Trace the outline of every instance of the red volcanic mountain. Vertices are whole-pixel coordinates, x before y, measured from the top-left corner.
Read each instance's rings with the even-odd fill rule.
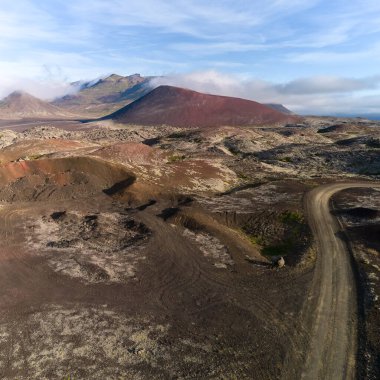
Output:
[[[105,118],[114,120],[121,123],[145,125],[149,126],[166,125],[181,127],[233,126],[249,126],[281,124],[298,122],[301,118],[291,115],[287,115],[257,102],[238,98],[205,94],[186,89],[169,86],[160,86],[149,93]]]

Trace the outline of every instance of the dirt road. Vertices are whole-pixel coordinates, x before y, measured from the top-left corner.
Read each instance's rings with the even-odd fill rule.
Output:
[[[355,360],[357,345],[356,290],[355,281],[351,264],[351,259],[344,241],[339,235],[341,228],[338,221],[330,212],[330,199],[336,193],[347,188],[358,187],[379,187],[379,184],[361,183],[344,183],[324,185],[315,189],[308,194],[305,200],[305,204],[309,222],[317,243],[318,255],[315,273],[308,300],[307,311],[308,317],[313,319],[312,324],[309,351],[301,379],[351,379],[355,377]]]

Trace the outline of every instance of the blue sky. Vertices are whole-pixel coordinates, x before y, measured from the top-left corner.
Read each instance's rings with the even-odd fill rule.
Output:
[[[380,111],[380,2],[372,0],[331,1],[321,0],[224,1],[178,0],[75,0],[0,0],[0,97],[17,87],[24,89],[44,98],[56,96],[69,90],[66,82],[82,79],[91,79],[114,72],[125,75],[138,72],[144,75],[166,75],[167,79],[161,81],[205,91],[249,98],[254,100],[281,102],[297,111],[307,113],[363,113]]]

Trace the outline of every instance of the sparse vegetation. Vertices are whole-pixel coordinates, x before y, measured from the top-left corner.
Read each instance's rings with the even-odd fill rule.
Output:
[[[168,157],[168,163],[173,163],[182,161],[187,157],[184,155],[172,155]]]
[[[291,163],[292,162],[292,158],[288,156],[278,159],[283,162]]]
[[[195,137],[195,139],[194,137],[192,141],[195,143],[201,143],[202,142],[202,138],[198,137]]]
[[[269,245],[266,246],[262,248],[261,253],[265,256],[286,256],[290,254],[294,251],[295,247],[295,242],[291,239],[287,239],[282,242],[277,244]]]
[[[248,238],[251,243],[255,245],[260,245],[260,246],[264,244],[264,239],[262,237],[258,236],[249,236],[248,234]]]
[[[282,241],[278,243],[271,244],[267,243],[263,237],[257,236],[253,236],[247,235],[249,241],[254,245],[260,246],[260,251],[262,255],[267,256],[286,256],[294,251],[295,245],[293,239],[287,239]]]
[[[44,156],[42,155],[44,154],[35,154],[27,156],[26,155],[25,160],[36,160]]]
[[[171,133],[169,136],[168,134],[168,138],[177,139],[189,137],[189,133],[185,131],[179,131],[181,132],[177,132]]]
[[[265,256],[286,256],[291,254],[296,251],[302,242],[303,242],[307,227],[302,213],[298,211],[293,211],[287,210],[278,215],[278,221],[282,226],[283,232],[282,237],[278,236],[261,236],[249,234],[243,228],[243,232],[247,234],[248,238],[252,244],[260,246],[261,254]],[[273,223],[277,223],[274,220]]]
[[[304,222],[304,218],[302,214],[300,212],[296,211],[285,211],[280,215],[280,219],[282,223],[289,225],[303,224]]]
[[[248,176],[245,174],[241,172],[237,172],[236,174],[239,179],[245,180],[249,180],[249,176]]]

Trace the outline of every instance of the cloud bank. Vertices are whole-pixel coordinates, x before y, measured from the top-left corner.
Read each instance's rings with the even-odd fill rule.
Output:
[[[226,74],[212,70],[210,71],[201,71],[184,74],[176,74],[155,78],[151,82],[151,86],[168,85],[182,87],[211,94],[239,97],[266,103],[281,103],[295,112],[302,114],[352,114],[377,113],[380,108],[380,101],[379,97],[370,93],[377,90],[380,84],[380,75],[361,78],[348,78],[332,76],[317,76],[297,79],[284,83],[274,83],[258,79],[249,79],[236,75]]]

